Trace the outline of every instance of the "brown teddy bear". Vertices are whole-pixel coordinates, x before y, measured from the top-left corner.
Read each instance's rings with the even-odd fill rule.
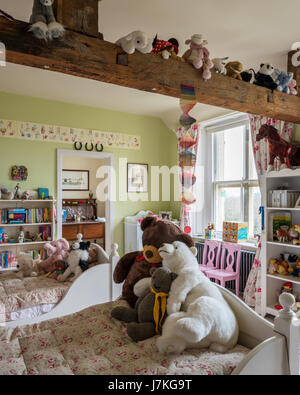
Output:
[[[134,307],[138,298],[134,293],[133,289],[135,284],[142,279],[147,277],[151,277],[150,273],[150,269],[162,266],[162,259],[157,250],[165,243],[171,244],[175,241],[179,241],[183,242],[189,247],[195,246],[192,238],[183,232],[179,227],[170,221],[162,220],[155,216],[149,216],[144,218],[140,225],[143,232],[142,239],[143,247],[143,251],[139,251],[131,252],[123,256],[119,261],[114,271],[113,276],[115,283],[120,283],[124,282],[122,290],[122,297],[128,302],[131,307]]]

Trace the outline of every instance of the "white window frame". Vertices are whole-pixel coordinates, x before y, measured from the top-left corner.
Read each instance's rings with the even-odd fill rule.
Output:
[[[249,179],[247,174],[249,170],[249,145],[251,141],[250,126],[249,118],[247,114],[235,113],[231,113],[231,114],[201,123],[203,132],[206,133],[207,151],[213,154],[207,158],[206,163],[207,172],[206,173],[206,189],[210,192],[213,197],[210,201],[205,203],[207,215],[216,224],[217,214],[217,210],[216,206],[217,202],[217,187],[221,185],[224,186],[238,186],[242,189],[241,198],[241,204],[243,215],[243,221],[249,222],[250,218],[250,214],[248,211],[248,205],[249,207],[247,193],[249,197],[249,187],[259,187],[259,179]],[[246,126],[244,140],[245,140],[244,149],[244,163],[243,176],[242,180],[224,181],[215,181],[217,168],[216,163],[214,136],[215,133],[238,127],[239,126]],[[221,237],[221,229],[217,229],[217,236]],[[254,238],[254,235],[250,234],[250,238]]]

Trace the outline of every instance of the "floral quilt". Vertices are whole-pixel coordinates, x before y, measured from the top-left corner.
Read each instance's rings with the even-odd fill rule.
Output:
[[[224,354],[220,354],[206,350],[190,349],[178,355],[167,356],[158,353],[156,346],[156,337],[135,344],[126,334],[126,325],[112,318],[110,312],[116,305],[126,303],[120,300],[91,307],[80,312],[68,316],[18,328],[0,328],[0,375],[143,375],[229,375],[250,350],[238,345],[232,350]]]
[[[61,283],[54,279],[48,278],[44,276],[34,277],[28,277],[21,279],[17,278],[15,273],[0,275],[0,322],[9,321],[11,313],[19,310],[43,304],[58,303],[68,290],[71,284],[70,282]]]

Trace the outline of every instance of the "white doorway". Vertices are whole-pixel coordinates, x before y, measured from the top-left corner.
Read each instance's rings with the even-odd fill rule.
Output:
[[[113,241],[113,206],[112,197],[113,185],[112,180],[113,178],[111,173],[114,163],[113,154],[104,152],[100,152],[78,151],[58,149],[57,152],[57,237],[59,238],[63,237],[63,219],[62,215],[63,209],[63,198],[64,200],[63,192],[62,177],[64,166],[66,159],[78,159],[78,161],[84,159],[89,159],[94,161],[97,160],[99,167],[105,165],[108,170],[106,177],[107,186],[106,191],[107,196],[106,200],[102,203],[103,207],[101,207],[101,216],[105,218],[105,249],[108,254],[110,254]],[[95,173],[92,173],[90,183],[97,184]],[[77,198],[82,198],[81,193]]]

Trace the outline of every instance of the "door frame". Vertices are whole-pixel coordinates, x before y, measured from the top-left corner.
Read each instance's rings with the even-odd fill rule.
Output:
[[[114,165],[114,158],[113,153],[101,152],[76,151],[65,149],[57,149],[57,238],[62,238],[62,173],[63,167],[62,165],[64,156],[81,158],[100,159],[105,160],[105,165],[108,166],[108,169],[112,170]],[[108,198],[105,202],[105,216],[106,220],[105,227],[105,250],[109,255],[111,252],[111,247],[113,243],[113,200],[112,202],[113,191],[112,186],[113,188],[112,178],[113,180],[113,174],[107,174],[108,187],[107,188]]]

